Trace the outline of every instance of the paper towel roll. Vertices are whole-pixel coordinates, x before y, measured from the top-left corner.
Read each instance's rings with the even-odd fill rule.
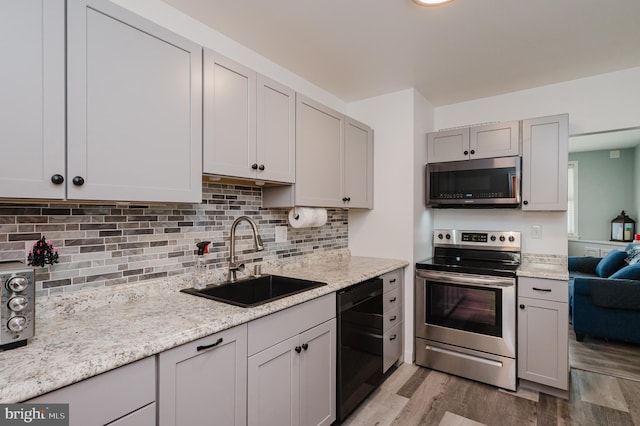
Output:
[[[288,218],[290,225],[294,228],[302,228],[323,226],[327,221],[327,210],[323,208],[315,208],[297,207],[289,210]]]

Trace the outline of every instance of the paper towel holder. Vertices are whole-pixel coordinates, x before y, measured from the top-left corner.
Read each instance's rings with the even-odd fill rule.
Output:
[[[297,212],[297,207],[294,206],[294,216],[295,214],[294,219],[297,220],[298,220],[300,216],[299,215]]]

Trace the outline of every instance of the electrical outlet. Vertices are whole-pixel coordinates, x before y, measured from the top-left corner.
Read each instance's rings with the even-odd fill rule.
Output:
[[[279,226],[275,227],[275,241],[276,243],[285,242],[287,241],[287,227],[285,226]]]
[[[540,225],[532,225],[531,228],[531,238],[534,239],[541,239],[542,237],[542,226]]]

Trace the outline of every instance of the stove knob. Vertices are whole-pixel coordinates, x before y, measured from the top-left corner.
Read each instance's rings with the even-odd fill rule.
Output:
[[[503,242],[505,241],[505,237],[504,236],[500,236],[499,239],[502,243]]]
[[[8,307],[11,311],[15,312],[19,312],[23,310],[27,307],[28,303],[28,301],[26,297],[22,296],[16,296],[9,299],[8,303]]]
[[[514,236],[509,236],[508,240],[510,241],[508,242],[514,242],[515,240]]]
[[[28,281],[26,277],[22,276],[14,276],[9,279],[6,284],[7,289],[14,292],[19,292],[24,291],[28,284]]]
[[[491,235],[490,239],[493,243],[496,239],[496,236],[495,235]]]
[[[446,239],[449,240],[451,239],[451,236],[448,232],[446,235]]]
[[[25,328],[26,324],[26,317],[22,316],[17,316],[10,318],[7,324],[7,328],[11,331],[15,332],[19,332],[23,330]]]
[[[443,239],[443,234],[441,233],[439,233],[437,237],[441,240]]]

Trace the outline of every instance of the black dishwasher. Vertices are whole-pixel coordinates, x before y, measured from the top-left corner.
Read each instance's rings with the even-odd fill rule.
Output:
[[[375,278],[344,289],[337,292],[337,325],[337,420],[341,422],[382,382],[383,374],[383,283],[381,278]]]

